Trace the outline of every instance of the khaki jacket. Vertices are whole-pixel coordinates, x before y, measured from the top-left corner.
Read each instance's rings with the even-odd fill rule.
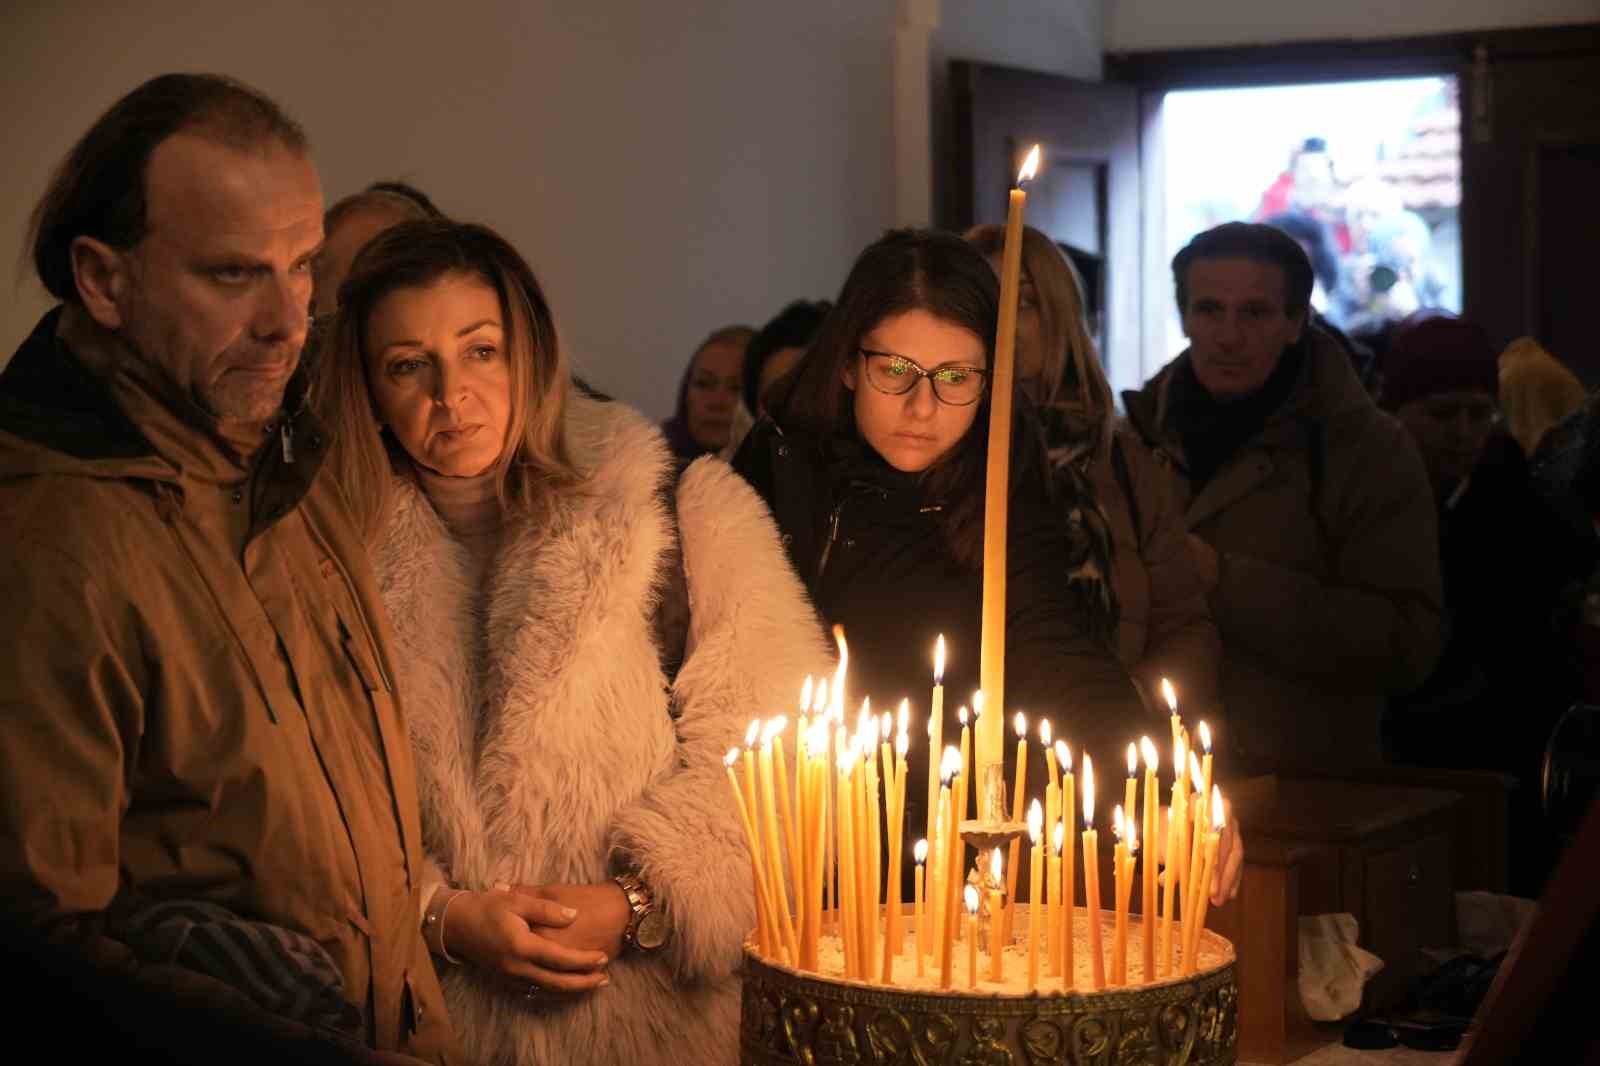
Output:
[[[1287,402],[1197,493],[1187,475],[1181,443],[1167,422],[1168,393],[1175,369],[1190,357],[1186,351],[1138,392],[1124,394],[1129,421],[1171,471],[1191,530],[1216,549],[1220,578],[1209,599],[1224,645],[1221,689],[1233,748],[1245,760],[1241,770],[1372,765],[1380,761],[1379,723],[1386,696],[1414,688],[1426,677],[1441,648],[1442,601],[1435,505],[1420,456],[1404,428],[1372,404],[1335,340],[1312,328],[1306,365]]]
[[[419,931],[421,848],[417,796],[405,725],[393,697],[389,638],[371,571],[335,486],[314,476],[327,443],[309,414],[293,415],[248,472],[209,430],[209,420],[85,315],[70,310],[48,314],[0,377],[0,586],[10,602],[0,621],[0,893],[12,914],[83,943],[104,961],[137,964],[118,936],[118,916],[149,901],[199,898],[315,938],[328,952],[344,977],[345,994],[364,1012],[370,1045],[443,1062],[452,1040],[439,986]]]
[[[1088,468],[1089,479],[1109,521],[1114,549],[1114,584],[1120,609],[1117,636],[1117,653],[1149,704],[1164,711],[1159,684],[1164,677],[1175,685],[1185,718],[1214,713],[1222,646],[1207,603],[1207,592],[1189,547],[1184,508],[1165,470],[1137,433],[1119,425],[1112,449],[1107,449]]]

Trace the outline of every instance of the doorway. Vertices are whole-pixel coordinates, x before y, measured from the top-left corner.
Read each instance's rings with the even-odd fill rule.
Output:
[[[1459,84],[1454,76],[1431,77],[1169,91],[1155,96],[1162,167],[1146,181],[1146,196],[1160,196],[1163,220],[1159,260],[1167,264],[1195,234],[1229,221],[1261,222],[1283,229],[1305,249],[1314,269],[1313,309],[1355,339],[1375,338],[1392,322],[1421,310],[1461,311],[1461,250],[1459,216],[1461,197]],[[1176,306],[1170,299],[1148,301],[1147,338],[1160,345],[1158,364],[1186,347]]]

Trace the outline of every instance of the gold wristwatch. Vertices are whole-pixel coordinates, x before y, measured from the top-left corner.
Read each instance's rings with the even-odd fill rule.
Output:
[[[669,938],[670,930],[666,915],[655,903],[651,892],[635,873],[628,872],[615,876],[614,880],[625,893],[632,913],[622,938],[624,949],[635,949],[644,953],[654,952],[664,945]]]

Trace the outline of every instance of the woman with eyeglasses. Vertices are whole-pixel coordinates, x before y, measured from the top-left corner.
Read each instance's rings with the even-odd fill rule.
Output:
[[[770,417],[757,424],[734,463],[771,505],[795,567],[827,622],[844,626],[850,647],[851,714],[868,695],[876,710],[893,710],[904,696],[925,716],[935,640],[942,633],[948,643],[945,737],[958,736],[957,706],[970,703],[979,678],[984,518],[990,367],[998,310],[998,282],[982,255],[956,235],[904,230],[891,232],[861,253],[826,321],[793,375],[767,395]],[[1111,647],[1116,615],[1105,577],[1109,570],[1109,543],[1090,536],[1079,507],[1056,496],[1038,427],[1019,397],[1011,463],[1005,709],[1008,720],[1015,710],[1053,719],[1056,735],[1116,766],[1129,739],[1168,726],[1149,717]],[[910,806],[921,808],[923,760],[911,760]]]

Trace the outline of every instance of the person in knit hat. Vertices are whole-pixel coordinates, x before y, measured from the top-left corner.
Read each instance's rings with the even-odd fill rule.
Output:
[[[1509,431],[1521,446],[1525,455],[1532,459],[1549,430],[1583,407],[1586,399],[1586,391],[1580,380],[1565,366],[1531,337],[1523,337],[1511,343],[1499,356],[1499,382],[1501,402]]]
[[[1384,726],[1389,756],[1399,762],[1503,771],[1518,779],[1512,802],[1510,886],[1518,894],[1535,895],[1550,861],[1536,797],[1540,756],[1554,721],[1578,693],[1579,682],[1557,630],[1556,616],[1563,589],[1593,568],[1593,538],[1577,536],[1535,489],[1523,449],[1502,424],[1499,405],[1500,375],[1497,354],[1485,331],[1470,321],[1439,315],[1404,323],[1386,355],[1380,401],[1407,428],[1422,452],[1438,505],[1440,555],[1449,638],[1431,677],[1416,691],[1391,702]]]
[[[1482,455],[1499,417],[1498,399],[1499,375],[1496,353],[1485,332],[1474,323],[1438,313],[1406,323],[1397,332],[1385,358],[1379,395],[1380,405],[1395,415],[1410,433],[1421,452],[1437,498],[1443,501],[1461,490]]]

